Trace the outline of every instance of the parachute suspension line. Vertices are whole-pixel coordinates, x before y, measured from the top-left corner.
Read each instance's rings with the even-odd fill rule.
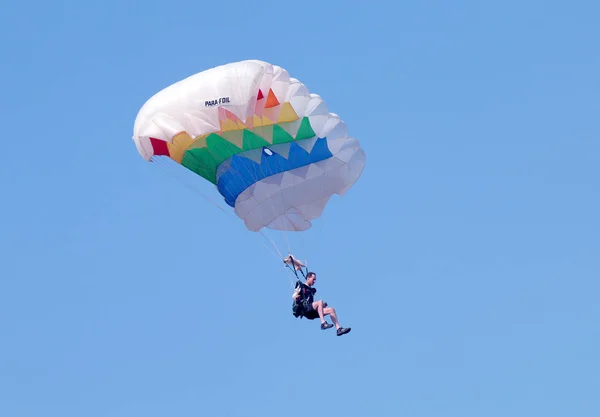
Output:
[[[281,253],[275,243],[264,234],[262,230],[260,232],[263,237],[271,242],[272,246],[274,247],[277,252],[273,251],[269,246],[265,244],[264,247],[267,248],[280,262],[283,258],[283,257]],[[293,289],[295,284],[293,280],[290,277],[289,281],[290,289]],[[285,267],[285,265],[283,269],[284,271]]]
[[[291,248],[289,240],[285,229],[285,225],[283,223],[282,217],[283,213],[275,210],[275,204],[270,204],[269,207],[271,214],[278,219],[278,223],[280,227],[280,232],[283,237],[287,247],[288,253],[291,253]],[[264,170],[262,164],[260,166],[260,170],[263,178],[267,177],[269,173]],[[279,171],[281,172],[285,171],[281,161],[279,161],[278,164]],[[266,148],[268,149],[268,145]]]
[[[292,251],[291,250],[291,246],[286,232],[285,227],[282,227],[281,230],[282,233],[287,247],[288,253],[289,255]],[[280,161],[280,165],[279,166],[282,170],[283,172],[283,167]],[[281,220],[281,215],[284,213],[278,213]]]
[[[288,252],[288,254],[291,253],[291,248],[290,244],[285,228],[282,228],[281,233],[283,236],[286,243],[287,248]]]
[[[152,161],[157,163],[157,165],[167,172],[171,177],[183,185],[183,186],[200,195],[210,203],[218,208],[223,212],[228,213],[231,215],[232,213],[228,211],[216,202],[207,196],[204,192],[200,191],[197,187],[191,185],[175,174],[175,171],[169,162],[170,158],[161,156],[153,156]]]
[[[277,221],[281,229],[280,232],[284,239],[287,248],[289,253],[291,253],[289,240],[285,230],[285,228],[281,218],[282,213],[276,211],[274,206],[275,205],[272,204],[268,205],[268,210],[270,210],[271,214],[278,219]],[[270,241],[274,247],[277,247],[272,239],[268,238],[262,229],[260,231],[262,235]],[[277,251],[280,255],[280,259],[284,259],[280,252],[278,248]]]
[[[276,252],[272,250],[273,249],[268,246],[269,245],[264,244],[264,247],[276,257],[279,259],[280,258]]]
[[[176,170],[174,164],[169,161],[173,161],[169,157],[163,156],[153,156],[152,161],[158,163],[156,164],[175,180],[193,192],[200,195],[210,203],[218,208],[223,212],[235,217],[233,213],[227,210],[207,195],[197,187],[189,183],[181,178],[181,170]],[[266,235],[263,230],[260,230],[260,234],[270,243],[277,253],[272,250],[266,245],[264,245],[267,249],[281,260],[283,257],[281,252],[273,240]]]
[[[266,235],[263,230],[260,230],[260,234],[270,243],[276,251],[277,252],[276,254],[272,251],[276,256],[279,255],[279,259],[283,259],[282,255],[275,242]]]
[[[283,238],[289,254],[291,254],[291,247],[283,220],[282,216],[284,213],[276,211],[275,204],[269,204],[268,208],[273,216],[278,219],[278,223],[281,230],[280,231]],[[269,239],[278,252],[280,260],[284,259],[282,254],[277,247],[272,239]],[[262,164],[260,167],[263,179],[267,177],[267,173],[263,169]],[[294,288],[295,286],[294,280],[290,278],[290,288]],[[281,161],[277,163],[282,173],[284,170]],[[261,233],[266,239],[267,236],[261,228]]]
[[[291,247],[286,230],[285,224],[283,222],[282,216],[284,213],[276,210],[275,204],[265,204],[267,210],[269,210],[272,216],[277,219],[277,224],[279,225],[280,231],[288,251],[288,253],[291,253]],[[259,164],[258,169],[261,174],[260,177],[262,178],[266,178],[273,174],[263,168],[262,164]],[[261,228],[260,232],[271,244],[275,248],[279,254],[281,259],[283,259],[281,253],[272,239],[268,238]],[[281,172],[285,171],[281,161],[278,162],[279,171]],[[226,190],[231,184],[225,186]],[[268,145],[264,147],[268,149]],[[268,155],[267,151],[263,150]]]
[[[199,189],[197,186],[190,184],[190,179],[184,179],[181,170],[175,168],[176,167],[170,158],[165,156],[153,156],[152,161],[157,163],[158,166],[179,183],[193,192],[202,196],[207,201],[223,212],[235,217],[234,213],[224,208],[212,198],[206,195],[206,193]],[[281,261],[284,258],[282,253],[273,239],[271,239],[262,229],[258,231],[262,236],[270,245],[274,250],[274,251],[266,244],[262,245]],[[280,217],[282,213],[277,213],[272,205],[269,208],[273,214],[277,215],[283,238],[289,254],[292,253],[290,241],[286,232],[286,229]],[[294,283],[290,280],[290,284],[293,288]],[[303,271],[301,270],[302,274],[306,278]],[[297,277],[297,274],[295,270],[294,271]]]

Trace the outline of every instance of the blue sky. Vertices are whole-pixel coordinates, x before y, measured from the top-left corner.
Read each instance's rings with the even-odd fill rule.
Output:
[[[433,2],[427,1],[360,3],[349,1],[260,2],[110,1],[9,2],[0,14],[0,114],[5,138],[0,166],[2,189],[0,248],[0,415],[10,417],[305,416],[309,413],[344,417],[387,416],[438,417],[596,416],[600,414],[600,313],[598,273],[600,220],[599,115],[600,107],[599,3],[590,1]],[[262,59],[282,66],[326,100],[331,111],[340,114],[367,152],[367,166],[361,179],[345,197],[333,199],[311,232],[291,238],[292,250],[319,273],[318,294],[337,308],[342,324],[354,330],[340,338],[290,314],[290,276],[264,245],[266,241],[138,155],[131,138],[135,115],[146,99],[169,84],[210,67],[244,59]],[[197,189],[218,201],[215,190],[200,182]],[[271,233],[282,251],[287,249],[283,236]]]

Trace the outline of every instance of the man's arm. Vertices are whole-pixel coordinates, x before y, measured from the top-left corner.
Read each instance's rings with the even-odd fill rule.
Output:
[[[296,300],[301,296],[300,292],[300,288],[296,288],[294,291],[292,298]]]

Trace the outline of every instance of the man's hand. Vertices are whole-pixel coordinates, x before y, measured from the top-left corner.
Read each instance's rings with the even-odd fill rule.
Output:
[[[294,298],[292,299],[298,299],[300,296],[300,289],[298,288],[296,289],[295,289],[292,297]]]

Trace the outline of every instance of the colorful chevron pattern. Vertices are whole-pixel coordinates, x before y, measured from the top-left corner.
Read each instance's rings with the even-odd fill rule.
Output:
[[[150,138],[155,155],[165,155],[213,183],[218,183],[216,174],[218,166],[229,158],[247,151],[273,145],[313,138],[315,134],[307,117],[300,119],[289,102],[280,103],[271,88],[266,97],[260,89],[257,95],[257,102],[255,114],[243,121],[230,111],[222,107],[218,109],[219,113],[220,131],[192,138],[184,131],[175,136],[172,143],[157,139]],[[263,100],[265,105],[260,105]]]

